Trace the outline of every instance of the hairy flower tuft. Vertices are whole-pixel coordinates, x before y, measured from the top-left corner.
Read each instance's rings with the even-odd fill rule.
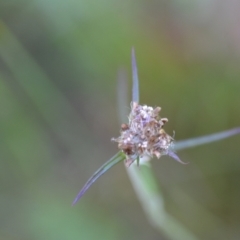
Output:
[[[164,124],[169,120],[166,118],[161,118],[159,115],[161,108],[156,106],[155,108],[145,105],[140,105],[134,102],[131,105],[131,111],[129,117],[129,122],[127,125],[126,123],[121,125],[121,134],[118,138],[112,139],[114,141],[118,143],[118,147],[126,154],[126,158],[125,162],[126,166],[130,166],[136,159],[141,158],[147,156],[150,158],[156,157],[159,158],[163,155],[169,155],[178,161],[180,161],[176,154],[173,154],[172,150],[173,138],[166,133],[163,128]]]

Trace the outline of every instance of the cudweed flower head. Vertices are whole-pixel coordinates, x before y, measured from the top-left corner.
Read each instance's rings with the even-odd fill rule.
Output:
[[[126,157],[125,163],[128,168],[135,160],[143,159],[151,159],[156,156],[158,159],[163,155],[168,155],[172,157],[176,160],[182,163],[175,153],[173,151],[173,143],[174,139],[164,131],[163,127],[168,120],[167,118],[161,118],[159,114],[161,109],[159,106],[154,108],[146,105],[140,105],[134,101],[131,105],[131,111],[129,117],[129,124],[121,124],[121,135],[117,138],[113,138],[112,140],[118,143],[119,149],[125,153]]]

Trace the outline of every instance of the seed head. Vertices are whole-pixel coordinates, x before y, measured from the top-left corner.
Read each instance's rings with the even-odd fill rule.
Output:
[[[126,166],[130,166],[137,158],[141,158],[147,156],[150,158],[156,157],[159,158],[163,155],[169,154],[171,150],[173,143],[174,139],[165,132],[163,128],[164,124],[169,120],[166,118],[161,118],[159,115],[161,108],[156,106],[155,108],[145,105],[140,105],[134,102],[131,105],[131,111],[129,117],[129,123],[127,124],[125,123],[121,125],[121,134],[118,138],[112,139],[114,141],[118,143],[118,147],[126,154],[126,158],[125,162]]]

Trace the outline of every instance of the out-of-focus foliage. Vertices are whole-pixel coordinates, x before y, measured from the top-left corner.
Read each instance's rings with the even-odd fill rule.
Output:
[[[170,120],[166,126],[168,133],[175,131],[177,140],[211,133],[239,126],[240,112],[239,92],[240,88],[240,55],[239,14],[240,4],[236,1],[125,1],[38,0],[30,1],[9,1],[5,0],[0,2],[0,173],[1,187],[0,204],[1,210],[0,239],[30,239],[165,239],[149,225],[135,196],[124,169],[121,165],[116,166],[99,181],[92,188],[75,207],[71,207],[72,200],[91,174],[117,151],[116,146],[110,142],[111,137],[119,135],[116,89],[117,72],[119,67],[126,66],[130,76],[130,47],[135,46],[140,79],[141,103],[162,106],[162,117],[166,117]],[[240,165],[239,136],[224,141],[184,151],[179,154],[182,160],[191,163],[186,166],[177,164],[166,157],[153,161],[153,167],[164,195],[167,210],[201,239],[239,239],[240,205],[239,175]]]

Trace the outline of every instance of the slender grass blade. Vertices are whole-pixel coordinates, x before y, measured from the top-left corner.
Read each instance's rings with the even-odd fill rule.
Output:
[[[112,167],[118,163],[126,159],[124,153],[120,152],[119,152],[115,155],[108,161],[99,168],[86,183],[79,193],[78,194],[74,200],[72,204],[73,205],[75,205],[85,193],[94,182],[102,175]]]

